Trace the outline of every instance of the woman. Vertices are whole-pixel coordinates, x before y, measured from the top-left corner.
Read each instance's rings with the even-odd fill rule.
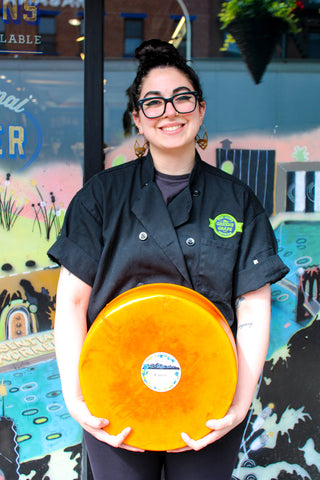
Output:
[[[55,327],[56,351],[65,401],[70,413],[83,427],[89,457],[95,480],[159,480],[163,464],[167,480],[229,480],[236,461],[245,421],[267,353],[270,316],[270,283],[278,281],[288,270],[277,255],[275,237],[264,210],[249,188],[234,178],[201,161],[195,147],[195,140],[204,118],[206,107],[198,77],[172,45],[157,39],[142,43],[136,53],[139,63],[137,75],[130,89],[130,103],[135,124],[145,139],[149,152],[137,160],[102,172],[89,181],[71,202],[61,235],[49,252],[51,258],[62,265],[58,288]],[[223,313],[236,336],[238,356],[238,382],[233,402],[224,419],[210,419],[206,424],[212,431],[198,441],[181,432],[186,447],[174,452],[142,452],[123,443],[130,432],[130,426],[114,437],[102,429],[108,424],[108,419],[92,417],[82,397],[78,376],[78,360],[87,330],[105,304],[121,293],[140,284],[158,282],[178,284],[195,290],[209,298]],[[226,233],[220,226],[221,215],[228,220],[230,230]],[[140,156],[145,149],[136,143],[136,151]]]

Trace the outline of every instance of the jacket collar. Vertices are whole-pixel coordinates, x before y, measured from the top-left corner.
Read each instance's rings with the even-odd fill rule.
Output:
[[[154,175],[155,171],[152,157],[150,151],[149,151],[146,156],[141,158],[141,188],[154,180]],[[196,149],[195,160],[195,164],[190,174],[189,184],[191,188],[197,184],[199,178],[201,167],[201,163],[203,163],[199,154]]]

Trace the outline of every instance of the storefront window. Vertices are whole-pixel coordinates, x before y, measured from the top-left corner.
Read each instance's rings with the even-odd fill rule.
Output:
[[[59,268],[48,259],[46,252],[59,234],[66,209],[73,195],[82,186],[83,156],[83,62],[80,57],[81,43],[76,41],[80,34],[83,7],[64,6],[67,2],[35,2],[18,0],[0,2],[0,242],[1,248],[0,271],[0,398],[2,415],[0,419],[1,428],[0,435],[7,439],[6,451],[0,448],[0,472],[7,479],[29,478],[33,471],[48,471],[48,477],[73,478],[74,462],[70,462],[71,456],[79,457],[79,475],[84,475],[81,465],[82,431],[69,414],[63,400],[54,349],[53,332],[56,290]],[[60,452],[64,458],[61,463],[54,460],[53,452]],[[81,21],[75,26],[70,23],[73,18]],[[64,456],[62,451],[69,448],[71,453]],[[51,474],[50,470],[58,468],[59,473]]]

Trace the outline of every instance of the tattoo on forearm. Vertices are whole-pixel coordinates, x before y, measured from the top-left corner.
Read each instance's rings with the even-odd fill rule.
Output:
[[[245,299],[245,297],[244,296],[241,296],[237,298],[235,302],[235,308],[236,310],[239,308],[241,301],[242,303]]]
[[[245,296],[241,296],[237,298],[235,302],[235,309],[237,310],[239,308],[241,301],[242,303],[245,299]],[[253,322],[248,322],[246,323],[241,323],[238,325],[238,329],[241,329],[246,327],[251,328],[253,326]]]
[[[249,322],[247,323],[241,324],[237,327],[240,329],[246,327],[251,328],[253,324],[253,322]]]

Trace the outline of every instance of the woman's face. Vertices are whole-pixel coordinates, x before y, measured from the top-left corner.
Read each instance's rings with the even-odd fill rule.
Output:
[[[158,150],[173,150],[189,148],[194,152],[195,144],[195,138],[202,123],[205,111],[205,102],[197,103],[195,110],[190,113],[178,113],[171,103],[167,103],[165,111],[161,117],[155,118],[147,118],[140,108],[138,112],[134,112],[133,116],[136,126],[149,142],[151,150],[153,154]],[[190,91],[194,91],[194,87],[186,75],[182,72],[174,67],[165,67],[163,68],[155,68],[150,71],[143,81],[139,100],[144,98],[162,96],[160,97],[168,98],[177,93],[181,93]]]

